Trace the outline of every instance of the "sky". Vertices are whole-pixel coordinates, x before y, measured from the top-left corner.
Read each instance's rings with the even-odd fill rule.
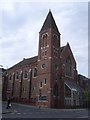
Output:
[[[74,1],[76,2],[64,2],[56,0],[49,1],[43,2],[39,1],[35,2],[34,0],[30,2],[30,0],[24,0],[17,2],[19,1],[13,0],[1,0],[0,9],[0,58],[0,65],[3,65],[4,68],[8,68],[23,60],[23,58],[29,58],[38,55],[39,32],[47,15],[49,11],[50,8],[51,10],[54,18],[61,34],[61,46],[63,46],[67,44],[68,41],[69,43],[74,56],[77,63],[77,67],[78,73],[83,75],[88,76],[88,2],[85,2],[85,0],[83,0],[80,2]]]

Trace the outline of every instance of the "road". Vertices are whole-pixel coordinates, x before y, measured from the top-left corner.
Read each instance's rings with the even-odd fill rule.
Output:
[[[57,109],[43,108],[35,107],[28,105],[18,104],[14,103],[12,104],[12,108],[11,108],[8,110],[6,110],[6,103],[4,103],[3,106],[3,112],[2,117],[5,118],[88,118],[88,110],[86,109]]]

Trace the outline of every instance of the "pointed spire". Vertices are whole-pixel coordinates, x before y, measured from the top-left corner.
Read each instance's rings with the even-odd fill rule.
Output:
[[[49,12],[51,12],[51,9],[49,9]]]
[[[49,28],[51,28],[57,31],[58,32],[59,32],[56,24],[50,9],[49,8],[49,12],[42,27],[40,31],[40,32]]]

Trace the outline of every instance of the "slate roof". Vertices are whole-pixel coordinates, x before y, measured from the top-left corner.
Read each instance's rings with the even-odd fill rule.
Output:
[[[56,24],[52,14],[50,10],[49,12],[42,27],[40,31],[40,32],[49,28],[51,28],[57,31],[58,33],[59,31]]]
[[[25,58],[21,61],[8,69],[8,70],[16,67],[19,67],[30,64],[37,62],[38,56],[36,56],[31,58],[25,59]]]
[[[18,68],[23,66],[26,65],[31,64],[37,62],[38,56],[34,56],[36,57],[28,58],[27,59],[25,58],[21,61],[8,69],[9,70],[13,68],[19,67]],[[65,47],[64,45],[63,47],[61,47],[60,51],[62,52]]]
[[[79,85],[74,82],[74,81],[67,80],[63,81],[66,82],[64,83],[70,87],[70,89],[75,90],[81,93],[82,91]]]
[[[84,76],[85,75],[78,74],[78,80],[82,80],[87,81],[90,79]]]
[[[61,53],[66,46],[62,46],[61,48],[60,46],[60,53]]]

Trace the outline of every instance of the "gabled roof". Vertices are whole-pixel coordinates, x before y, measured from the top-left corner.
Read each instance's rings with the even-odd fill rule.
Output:
[[[59,55],[62,55],[64,51],[68,50],[67,49],[67,47],[70,51],[73,59],[75,63],[76,63],[75,59],[70,46],[68,42],[67,41],[67,45],[62,47],[61,48],[60,52],[62,53]]]
[[[58,33],[59,31],[56,24],[52,14],[50,10],[49,11],[49,12],[42,27],[40,31],[40,32],[49,28],[51,28],[57,31]]]
[[[73,81],[68,80],[64,80],[64,83],[73,91],[75,91],[82,92],[80,86]]]
[[[63,51],[66,46],[62,46],[61,48],[60,46],[60,53]]]
[[[80,74],[78,74],[78,80],[82,80],[87,81],[90,79],[85,76]]]
[[[13,68],[16,67],[20,67],[24,65],[31,64],[37,62],[38,56],[36,56],[31,58],[25,59],[25,58],[21,61],[8,69],[8,70]]]

